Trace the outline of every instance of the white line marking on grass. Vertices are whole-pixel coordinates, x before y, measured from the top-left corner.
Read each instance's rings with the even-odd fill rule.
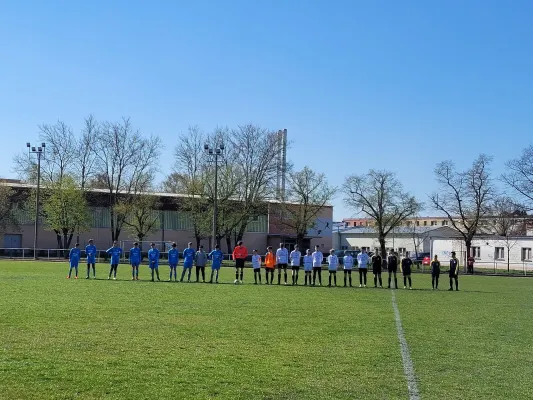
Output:
[[[418,400],[420,399],[414,367],[413,363],[410,356],[410,353],[407,342],[405,338],[404,332],[401,321],[400,313],[398,308],[394,291],[392,291],[392,303],[394,312],[398,338],[400,343],[400,349],[402,358],[404,373],[407,380],[409,397],[410,400]]]

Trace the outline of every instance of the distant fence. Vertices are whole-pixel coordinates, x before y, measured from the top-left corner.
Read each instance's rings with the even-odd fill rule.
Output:
[[[476,274],[520,275],[524,276],[533,275],[533,262],[529,261],[517,262],[513,262],[509,264],[509,271],[507,262],[503,261],[496,261],[492,262],[480,262],[476,263],[474,269]],[[34,259],[34,252],[33,248],[0,248],[0,258],[27,260]],[[64,261],[68,259],[70,249],[36,249],[38,259],[52,261]],[[417,261],[412,268],[413,272],[430,273],[431,269],[430,265],[424,265]],[[96,262],[109,262],[111,256],[104,250],[97,250]],[[129,259],[129,251],[124,251],[121,257],[122,262],[127,263]],[[441,273],[446,273],[448,270],[448,262],[441,262]],[[168,252],[160,252],[160,259],[163,261],[168,260]],[[232,260],[231,254],[224,254],[223,260],[227,263]],[[147,259],[147,251],[142,251],[142,261]],[[81,249],[82,262],[86,257],[85,250]],[[180,260],[183,260],[182,252],[179,252]],[[251,262],[251,255],[248,255],[247,261]],[[371,264],[369,267],[369,273],[373,272]],[[464,274],[462,265],[460,273]],[[325,257],[322,264],[326,264],[326,259]],[[341,264],[338,269],[343,269]],[[383,269],[383,273],[386,273],[386,269]],[[353,270],[357,270],[356,266]]]

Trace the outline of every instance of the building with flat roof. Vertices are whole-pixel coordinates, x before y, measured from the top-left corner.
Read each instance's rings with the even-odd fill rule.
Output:
[[[148,236],[144,241],[165,242],[176,242],[180,248],[185,247],[188,242],[195,242],[192,220],[180,207],[187,195],[168,193],[149,193],[158,198],[160,207],[153,211],[159,220],[159,226],[156,231]],[[273,200],[265,202],[264,213],[249,221],[243,240],[248,249],[256,249],[261,252],[266,251],[267,246],[271,245],[277,247],[281,241],[290,247],[296,243],[295,234],[284,227],[276,216],[278,209],[275,205],[280,203]],[[102,189],[92,189],[87,191],[87,197],[89,204],[91,219],[91,226],[89,230],[79,234],[80,245],[84,246],[91,238],[99,248],[108,248],[112,244],[110,227],[109,192]],[[9,228],[2,235],[0,244],[5,248],[33,248],[34,232],[34,220],[32,214],[19,206],[16,212],[20,229]],[[304,246],[312,247],[317,244],[326,250],[332,247],[332,226],[333,206],[325,206],[320,212],[316,219],[314,228],[309,230],[304,240]],[[57,249],[57,235],[52,231],[48,230],[42,221],[39,227],[39,240],[38,247],[42,249]],[[18,181],[0,181],[0,185],[10,186],[17,194],[16,198],[22,203],[27,199],[34,185],[22,183]],[[118,241],[127,241],[131,243],[136,238],[124,228]],[[206,238],[200,242],[207,250],[210,246],[210,238]],[[220,244],[223,251],[227,251],[224,238]],[[72,244],[77,240],[75,235]]]

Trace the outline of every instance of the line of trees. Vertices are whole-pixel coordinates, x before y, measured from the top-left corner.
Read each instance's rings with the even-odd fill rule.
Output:
[[[46,154],[41,163],[41,198],[40,217],[47,229],[56,233],[58,248],[71,248],[73,237],[91,228],[89,204],[99,202],[90,189],[98,189],[105,194],[105,204],[96,204],[109,207],[111,240],[118,240],[125,231],[132,237],[141,241],[160,227],[160,199],[148,194],[160,191],[180,194],[175,206],[187,215],[192,225],[197,244],[211,236],[213,204],[215,196],[214,179],[215,165],[204,149],[205,144],[216,146],[224,143],[224,151],[218,166],[218,233],[217,242],[224,241],[229,252],[243,237],[250,223],[268,212],[268,202],[276,201],[276,212],[280,213],[279,223],[301,243],[317,219],[324,206],[330,203],[336,191],[328,182],[325,176],[307,167],[296,171],[290,163],[286,168],[288,191],[280,194],[277,187],[279,136],[276,132],[251,124],[228,128],[218,128],[208,134],[193,125],[186,133],[179,135],[174,151],[174,162],[171,171],[158,171],[161,142],[157,136],[146,135],[135,128],[128,117],[117,121],[98,121],[92,115],[85,118],[82,130],[77,133],[63,121],[39,126],[39,140],[46,143]],[[14,157],[14,168],[21,179],[30,183],[37,183],[37,161],[22,152]],[[6,210],[0,209],[0,224],[16,225],[11,201],[2,202]],[[26,208],[35,215],[35,192],[26,200]],[[160,186],[154,184],[158,172],[168,172]],[[3,187],[0,196],[9,198],[14,194]]]
[[[533,145],[525,149],[520,157],[507,162],[505,174],[495,178],[491,173],[490,166],[492,158],[484,154],[478,156],[469,168],[458,170],[452,160],[442,161],[436,165],[434,171],[437,188],[428,198],[429,206],[447,217],[451,226],[461,235],[466,247],[466,254],[471,254],[471,247],[474,236],[481,233],[498,235],[509,253],[511,248],[516,244],[515,236],[526,234],[527,223],[531,221],[527,213],[533,210]],[[356,213],[362,213],[373,220],[377,233],[382,255],[386,255],[385,240],[388,234],[396,228],[404,224],[405,220],[417,217],[425,205],[403,189],[394,172],[370,170],[368,173],[360,175],[355,174],[347,177],[343,186],[345,204]],[[512,196],[497,188],[496,180],[501,181],[507,189],[511,189]]]

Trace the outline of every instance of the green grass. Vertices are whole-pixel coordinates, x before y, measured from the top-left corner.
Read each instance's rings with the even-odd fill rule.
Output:
[[[58,263],[2,261],[0,267],[0,399],[91,399],[98,398],[153,399],[159,398],[212,399],[408,399],[407,388],[403,370],[389,290],[259,286],[251,285],[252,271],[245,270],[245,285],[234,286],[232,269],[222,269],[220,285],[172,283],[130,282],[127,266],[119,265],[119,280],[66,280],[67,265]],[[526,278],[478,277],[461,276],[461,292],[433,292],[429,290],[397,291],[397,299],[423,399],[529,399],[533,397],[533,321],[531,307],[533,280]],[[430,276],[414,274],[414,287],[430,287]],[[104,279],[109,267],[100,263],[97,276]],[[148,267],[141,267],[141,279],[148,279]],[[161,267],[164,278],[168,268]]]

